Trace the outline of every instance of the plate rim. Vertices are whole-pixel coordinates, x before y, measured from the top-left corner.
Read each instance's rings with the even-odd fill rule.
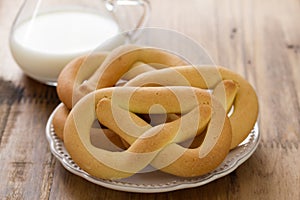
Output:
[[[252,148],[248,148],[248,152],[243,147],[239,154],[235,160],[231,161],[229,166],[225,163],[227,156],[219,167],[223,164],[228,168],[219,171],[215,170],[205,175],[198,177],[191,178],[187,178],[179,184],[170,185],[167,187],[161,187],[160,185],[154,186],[144,185],[144,187],[139,186],[129,183],[123,182],[119,180],[110,180],[100,179],[92,176],[78,167],[77,169],[68,163],[73,162],[76,166],[76,164],[71,158],[64,146],[62,141],[58,138],[54,130],[52,123],[53,118],[55,113],[58,109],[63,103],[60,103],[52,112],[49,117],[45,128],[46,136],[50,149],[51,153],[58,159],[65,169],[74,174],[85,179],[86,180],[93,183],[107,188],[125,192],[146,193],[157,193],[168,192],[183,189],[198,187],[209,183],[220,178],[225,176],[229,174],[238,168],[242,164],[249,159],[251,155],[255,152],[261,139],[261,135],[259,131],[259,126],[257,121],[252,130],[244,141],[248,140],[252,132],[254,136],[256,136],[252,145]],[[62,146],[60,152],[58,152],[56,147],[58,142]],[[184,178],[178,177],[179,180]],[[57,137],[54,140],[53,137]],[[189,182],[188,180],[194,180]],[[229,154],[233,152],[231,151]],[[54,134],[54,136],[51,135]]]

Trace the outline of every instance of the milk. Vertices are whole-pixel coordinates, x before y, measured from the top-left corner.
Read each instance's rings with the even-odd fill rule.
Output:
[[[102,43],[119,32],[119,28],[116,22],[111,17],[88,12],[76,11],[58,11],[39,15],[36,17],[20,24],[16,27],[12,34],[10,42],[12,54],[17,62],[26,74],[35,79],[48,84],[55,84],[55,83],[60,72],[67,63],[74,58],[81,55],[86,54],[93,50]]]

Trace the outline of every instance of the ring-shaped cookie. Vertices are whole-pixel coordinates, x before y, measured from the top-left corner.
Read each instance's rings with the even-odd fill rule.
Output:
[[[121,77],[133,67],[136,62],[141,62],[147,64],[153,64],[154,67],[168,67],[188,64],[182,58],[174,54],[161,49],[149,47],[139,47],[130,45],[126,45],[115,49],[106,57],[101,54],[92,54],[88,56],[84,56],[74,60],[63,69],[58,78],[57,92],[60,99],[70,110],[76,102],[85,95],[97,89],[114,86],[119,81]]]
[[[162,124],[163,128],[158,133],[154,135],[155,140],[151,137],[144,137],[138,138],[125,152],[111,152],[93,147],[89,140],[89,130],[95,119],[95,108],[97,103],[102,99],[109,98],[113,92],[119,92],[124,93],[124,90],[130,90],[134,89],[137,97],[142,96],[150,98],[153,94],[152,90],[148,95],[144,92],[150,88],[137,88],[128,87],[124,88],[106,88],[95,91],[81,99],[72,110],[67,119],[65,127],[64,139],[65,145],[72,158],[79,166],[92,175],[102,178],[111,179],[116,179],[126,177],[138,172],[152,161],[152,165],[155,166],[163,160],[167,154],[173,153],[170,157],[174,154],[180,155],[178,159],[161,169],[166,172],[181,176],[197,176],[206,173],[219,165],[226,156],[229,150],[231,142],[231,127],[224,108],[212,95],[197,88],[193,89],[199,102],[199,105],[187,105],[188,113],[181,117],[191,119],[195,116],[188,116],[193,110],[204,109],[212,109],[212,117],[208,126],[208,130],[206,138],[201,146],[195,149],[186,149],[172,142],[176,140],[178,128],[179,119],[167,124]],[[173,113],[181,112],[183,110],[177,105],[171,107],[169,101],[175,101],[176,95],[172,97],[168,88],[157,88],[152,88],[155,92],[171,97],[167,100],[160,98],[156,98],[155,101],[163,106],[166,111]],[[148,110],[150,106],[145,101],[138,105],[132,102],[129,106],[129,110],[139,110],[143,112]],[[151,131],[160,128],[156,126],[143,133],[152,135]],[[172,91],[183,92],[185,91],[183,87],[174,88]],[[187,169],[182,171],[180,167],[186,165]],[[153,105],[153,98],[147,102]],[[145,145],[150,149],[144,149]],[[121,107],[127,106],[125,105],[118,105]],[[161,153],[161,157],[156,156]],[[130,98],[136,98],[134,95]]]
[[[243,141],[248,135],[253,128],[256,122],[258,114],[258,100],[255,92],[253,88],[248,81],[247,81],[241,76],[223,67],[205,66],[180,66],[172,68],[167,68],[159,70],[143,73],[128,81],[124,86],[142,86],[146,83],[152,83],[150,82],[158,83],[165,86],[171,86],[173,82],[177,85],[185,85],[185,82],[180,82],[180,79],[175,78],[178,73],[185,77],[185,80],[187,80],[189,86],[202,88],[205,89],[211,89],[215,88],[217,84],[224,80],[231,80],[235,82],[238,87],[238,91],[233,104],[234,110],[230,116],[230,120],[232,128],[232,141],[231,148],[235,147]],[[160,77],[168,77],[168,79],[162,78]]]

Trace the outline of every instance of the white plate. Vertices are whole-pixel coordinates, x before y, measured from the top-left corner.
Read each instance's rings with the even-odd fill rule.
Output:
[[[150,193],[164,192],[193,187],[201,186],[224,176],[232,172],[252,155],[257,147],[260,139],[259,129],[257,123],[255,124],[254,128],[246,139],[236,148],[230,151],[227,157],[219,167],[210,173],[199,177],[191,178],[183,178],[171,175],[158,171],[146,173],[140,173],[128,178],[117,180],[108,180],[96,178],[90,175],[78,167],[72,159],[65,148],[63,142],[59,139],[54,131],[52,123],[53,116],[57,109],[57,107],[51,115],[48,120],[46,128],[46,134],[52,154],[58,159],[67,170],[93,183],[112,189],[129,192]]]

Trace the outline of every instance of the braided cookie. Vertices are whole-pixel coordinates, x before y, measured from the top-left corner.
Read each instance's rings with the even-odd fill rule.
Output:
[[[144,48],[133,46],[125,46],[108,53],[82,57],[74,60],[63,70],[59,78],[57,90],[63,104],[55,114],[53,122],[55,130],[64,141],[66,148],[75,162],[84,170],[94,176],[106,179],[117,179],[127,177],[137,173],[145,172],[149,165],[154,169],[163,171],[177,176],[192,177],[205,174],[215,169],[225,158],[229,151],[241,143],[247,136],[255,124],[258,112],[258,104],[255,92],[249,83],[239,75],[222,67],[188,65],[181,57],[162,50],[150,47]],[[90,137],[90,131],[93,124],[98,121],[101,126],[99,134],[105,134],[112,143],[119,147],[119,151],[111,151],[92,144]]]

